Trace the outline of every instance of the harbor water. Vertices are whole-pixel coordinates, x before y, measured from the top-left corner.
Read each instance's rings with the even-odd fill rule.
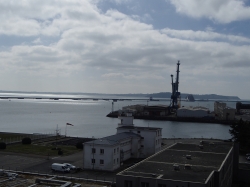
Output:
[[[58,125],[61,135],[67,134],[68,136],[83,137],[92,137],[99,138],[116,133],[116,129],[117,125],[120,121],[116,118],[109,118],[105,116],[112,110],[112,101],[98,100],[71,100],[31,99],[0,99],[0,132],[33,133],[44,133],[42,134],[54,133]],[[184,122],[162,121],[143,120],[135,119],[133,123],[137,126],[158,127],[162,128],[162,134],[164,138],[203,138],[226,139],[230,139],[229,129],[231,128],[227,125],[219,124],[197,123]],[[125,101],[120,101],[114,102],[114,110],[120,109],[124,106],[138,104],[143,104],[147,105],[147,101]],[[182,106],[203,106],[211,109],[212,111],[214,105],[212,101],[208,101],[204,102],[182,102]],[[87,97],[104,98],[100,95],[83,95],[70,95],[73,97]],[[168,105],[169,101],[155,101],[151,102],[148,102],[148,105],[164,104]],[[235,108],[235,102],[229,102],[228,105]],[[40,94],[39,97],[50,97],[45,94]],[[74,125],[66,127],[66,122]]]

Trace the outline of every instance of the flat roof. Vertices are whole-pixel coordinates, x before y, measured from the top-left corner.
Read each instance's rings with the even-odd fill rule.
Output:
[[[117,134],[105,137],[104,137],[100,139],[95,140],[87,142],[84,144],[88,144],[103,145],[114,145],[119,143],[123,140],[134,137],[136,137],[140,138],[140,135],[130,132],[124,132],[122,133],[117,133]]]
[[[200,147],[199,144],[189,144],[177,143],[172,146],[165,149],[158,153],[118,174],[119,175],[126,175],[130,176],[155,178],[163,180],[174,180],[194,182],[205,183],[205,182],[213,170],[218,170],[232,147],[232,143],[220,142],[210,143],[212,142],[203,142],[203,148]],[[178,165],[180,170],[175,170],[174,165]],[[185,165],[191,166],[187,168],[185,169]],[[187,157],[188,154],[192,157]]]
[[[122,127],[117,127],[117,129],[129,129],[138,130],[136,129],[141,130],[159,130],[163,128],[153,127],[147,127],[133,126],[120,126]]]

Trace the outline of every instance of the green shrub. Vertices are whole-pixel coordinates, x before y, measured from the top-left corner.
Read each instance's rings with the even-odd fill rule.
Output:
[[[22,139],[22,144],[27,144],[25,145],[30,144],[31,144],[32,140],[31,142],[31,138],[27,137],[26,137]]]
[[[62,150],[58,150],[58,155],[63,155],[63,151]]]
[[[0,149],[6,149],[6,143],[4,142],[0,142]]]
[[[83,149],[83,143],[81,142],[77,142],[76,144],[76,148],[79,149]]]

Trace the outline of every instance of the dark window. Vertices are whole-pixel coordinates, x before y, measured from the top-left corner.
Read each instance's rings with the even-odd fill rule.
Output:
[[[92,164],[96,163],[95,162],[95,159],[92,159]]]
[[[104,154],[104,149],[100,149],[100,154]]]
[[[140,133],[140,131],[137,131],[137,133]]]
[[[100,164],[104,164],[104,160],[100,160]]]
[[[116,153],[116,149],[114,149],[114,155]]]
[[[95,148],[92,148],[92,153],[95,153],[96,152]]]
[[[133,187],[132,182],[132,181],[125,180],[124,185],[124,187]]]
[[[145,182],[141,182],[141,187],[149,187],[149,183]]]

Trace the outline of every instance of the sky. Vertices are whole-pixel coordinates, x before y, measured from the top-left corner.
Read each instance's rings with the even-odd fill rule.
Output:
[[[171,73],[176,77],[176,62],[180,61],[180,74],[179,91],[184,93],[199,94],[215,94],[233,96],[238,96],[242,99],[250,99],[250,1],[244,0],[147,0],[45,0],[41,1],[27,0],[0,0],[1,19],[0,30],[0,90],[17,91],[60,92],[105,93],[146,93],[171,92]]]

